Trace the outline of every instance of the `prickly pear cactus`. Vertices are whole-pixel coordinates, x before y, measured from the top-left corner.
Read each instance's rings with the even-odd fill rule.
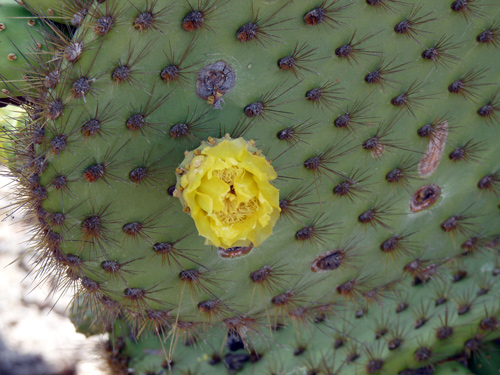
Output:
[[[499,43],[500,5],[479,0],[437,1],[360,0],[250,1],[241,0],[135,1],[108,0],[95,2],[62,2],[59,9],[72,11],[68,33],[45,17],[44,39],[51,53],[32,57],[38,79],[8,84],[25,95],[19,100],[31,118],[23,128],[8,132],[11,157],[6,165],[20,184],[11,207],[24,210],[33,228],[34,267],[41,280],[55,278],[55,289],[75,293],[75,319],[81,318],[83,330],[90,322],[111,332],[107,358],[114,372],[196,374],[431,374],[435,363],[461,352],[472,355],[481,344],[499,335],[498,299],[500,266],[500,168],[497,155],[500,138]]]

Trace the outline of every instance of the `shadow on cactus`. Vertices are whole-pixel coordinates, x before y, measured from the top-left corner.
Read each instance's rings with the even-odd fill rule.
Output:
[[[1,35],[22,27],[19,19],[8,16],[13,8],[30,14],[41,30],[28,41],[11,38],[12,43],[2,43],[2,54],[24,51],[18,68],[3,74],[2,94],[25,111],[25,121],[14,124],[7,113],[2,141],[7,173],[18,183],[7,211],[22,212],[32,231],[33,266],[39,280],[55,280],[54,291],[74,293],[73,321],[87,335],[104,329],[111,339],[104,350],[113,373],[158,374],[437,374],[447,372],[442,362],[462,353],[471,358],[499,334],[500,214],[500,167],[497,156],[500,139],[500,105],[498,79],[500,5],[480,0],[428,2],[385,0],[304,0],[76,1],[52,1],[0,6]]]

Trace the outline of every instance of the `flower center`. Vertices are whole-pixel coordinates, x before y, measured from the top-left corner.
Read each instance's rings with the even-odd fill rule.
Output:
[[[259,206],[258,200],[254,197],[246,202],[237,203],[237,197],[234,186],[234,181],[237,175],[245,172],[236,167],[213,171],[213,176],[217,177],[228,185],[229,185],[229,190],[225,195],[223,199],[224,209],[219,211],[214,211],[214,213],[220,222],[225,225],[229,225],[245,221],[246,218],[254,214],[258,210]]]

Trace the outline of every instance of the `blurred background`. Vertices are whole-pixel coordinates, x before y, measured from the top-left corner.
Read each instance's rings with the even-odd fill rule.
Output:
[[[98,355],[98,346],[103,342],[103,337],[93,337],[89,339],[77,332],[67,317],[66,309],[71,300],[69,295],[47,297],[50,291],[50,285],[40,285],[28,275],[30,269],[29,234],[16,217],[7,216],[4,214],[0,223],[0,375],[105,375],[104,366]],[[4,208],[9,205],[9,192],[12,188],[9,178],[1,176],[0,181],[0,207]],[[9,211],[2,208],[1,212]]]

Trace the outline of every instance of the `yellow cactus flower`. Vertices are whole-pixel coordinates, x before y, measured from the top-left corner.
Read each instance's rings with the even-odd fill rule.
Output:
[[[240,246],[249,246],[251,242],[256,247],[263,243],[272,233],[273,227],[279,217],[279,191],[270,182],[277,177],[275,170],[260,153],[257,149],[242,138],[234,139],[227,137],[219,140],[211,139],[208,143],[204,142],[200,147],[189,153],[184,161],[178,169],[177,195],[181,199],[186,211],[190,213],[201,236],[205,237],[208,244],[224,248]]]

